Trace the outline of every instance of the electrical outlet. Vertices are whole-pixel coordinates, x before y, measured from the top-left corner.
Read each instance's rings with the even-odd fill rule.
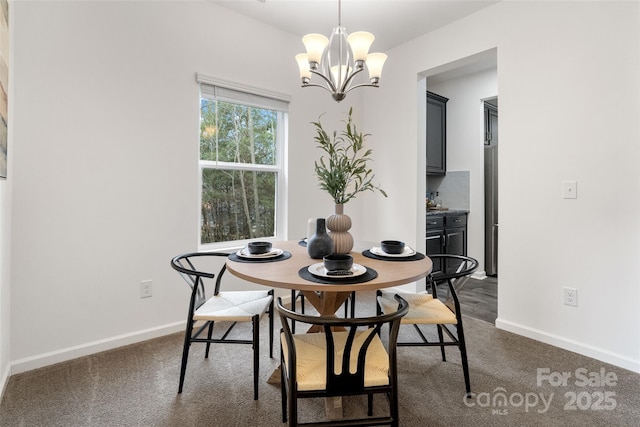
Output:
[[[140,298],[147,298],[152,296],[152,280],[144,280],[140,282]]]
[[[564,291],[564,304],[566,305],[578,307],[577,294],[577,290],[573,288],[566,288],[565,286]]]

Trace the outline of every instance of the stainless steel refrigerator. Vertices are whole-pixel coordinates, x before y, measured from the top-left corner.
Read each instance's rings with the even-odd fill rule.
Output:
[[[498,274],[498,134],[497,121],[498,119],[497,106],[485,103],[485,137],[484,160],[485,204],[485,270],[487,275],[494,276]]]

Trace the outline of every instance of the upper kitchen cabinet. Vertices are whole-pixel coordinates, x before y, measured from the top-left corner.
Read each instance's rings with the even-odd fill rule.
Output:
[[[427,108],[426,121],[427,125],[426,134],[426,171],[427,175],[446,175],[446,104],[449,99],[428,91],[427,92]]]

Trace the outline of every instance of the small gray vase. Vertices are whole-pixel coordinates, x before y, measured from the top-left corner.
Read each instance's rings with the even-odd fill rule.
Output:
[[[307,240],[307,251],[309,256],[314,259],[321,259],[325,256],[333,253],[333,242],[331,238],[327,233],[324,218],[317,218],[316,223],[316,232]]]

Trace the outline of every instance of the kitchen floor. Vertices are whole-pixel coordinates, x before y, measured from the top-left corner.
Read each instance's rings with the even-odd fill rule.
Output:
[[[494,324],[497,317],[497,290],[498,282],[497,277],[488,277],[483,280],[479,280],[471,278],[466,282],[461,290],[457,292],[460,301],[462,313],[467,316],[479,319]]]

